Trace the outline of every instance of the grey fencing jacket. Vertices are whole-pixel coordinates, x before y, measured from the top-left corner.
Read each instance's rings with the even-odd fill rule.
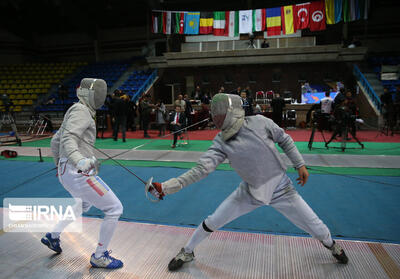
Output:
[[[270,119],[258,115],[246,117],[243,125],[237,134],[227,141],[223,141],[220,133],[214,138],[212,146],[201,156],[196,166],[191,169],[177,178],[183,187],[196,182],[205,177],[216,169],[216,167],[226,159],[228,159],[232,167],[249,187],[249,191],[254,198],[266,204],[269,204],[273,193],[286,172],[286,166],[281,157],[275,143],[280,146],[296,168],[302,167],[305,163],[302,157],[290,136]]]
[[[93,157],[93,146],[96,139],[96,127],[94,119],[94,112],[87,106],[81,103],[76,103],[68,110],[64,117],[63,123],[57,133],[53,137],[51,141],[51,148],[54,158],[55,163],[58,164],[58,160],[61,158],[65,158],[75,166],[81,159]]]

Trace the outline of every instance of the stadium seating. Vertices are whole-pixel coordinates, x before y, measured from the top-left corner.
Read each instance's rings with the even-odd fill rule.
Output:
[[[383,70],[383,67],[388,66],[397,66],[397,68],[397,74],[400,69],[400,56],[383,56],[379,57],[375,56],[377,57],[370,57],[368,61],[373,70],[377,75],[378,79],[381,80],[382,86],[383,86],[389,89],[389,92],[396,92],[396,86],[400,84],[400,79],[396,79],[384,80],[381,79]],[[396,68],[396,67],[392,67],[392,68]]]
[[[64,111],[65,108],[78,101],[76,94],[76,89],[79,85],[81,80],[88,77],[104,79],[107,83],[109,90],[114,84],[122,75],[126,71],[129,66],[128,62],[101,62],[99,63],[89,64],[73,77],[72,76],[71,80],[64,84],[68,91],[68,97],[66,100],[62,101],[57,93],[51,95],[49,99],[55,99],[51,104],[43,105],[36,107],[36,111],[40,112],[53,111]]]
[[[124,93],[131,97],[133,97],[134,93],[138,91],[152,73],[152,70],[148,69],[150,70],[144,71],[136,71],[136,70],[131,73],[128,78],[118,89],[122,90]]]
[[[22,106],[32,106],[40,94],[47,94],[52,85],[59,83],[65,76],[74,72],[77,67],[84,65],[84,62],[64,62],[62,63],[33,63],[19,64],[0,66],[0,95],[7,94],[10,100],[12,100],[14,104],[13,110],[17,112],[22,110]],[[4,106],[0,105],[0,110],[4,111]]]

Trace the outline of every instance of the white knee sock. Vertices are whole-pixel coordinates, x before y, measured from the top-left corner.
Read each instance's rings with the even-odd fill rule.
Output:
[[[211,234],[211,232],[204,231],[203,224],[200,224],[195,231],[188,242],[187,243],[184,248],[186,253],[192,253],[194,249],[197,245]]]
[[[96,249],[95,256],[97,258],[101,256],[107,249],[117,225],[118,221],[118,218],[109,218],[105,217],[105,218],[101,225],[100,230],[99,237],[99,241],[98,245]]]
[[[54,238],[59,238],[61,233],[69,224],[73,222],[73,220],[65,220],[58,222],[54,228],[53,232],[51,233],[51,237]]]

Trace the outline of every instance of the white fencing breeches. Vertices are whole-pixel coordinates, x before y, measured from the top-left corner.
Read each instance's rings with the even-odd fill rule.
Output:
[[[277,210],[299,228],[305,231],[320,241],[325,245],[330,247],[333,243],[329,229],[326,226],[296,191],[291,182],[287,186],[274,193],[271,201],[269,205]],[[212,231],[218,230],[226,224],[247,213],[248,213],[265,204],[257,200],[249,193],[248,185],[243,181],[236,190],[222,202],[212,215],[208,216],[204,223],[207,228]],[[210,234],[204,230],[203,224],[200,224],[185,247],[186,252],[192,252],[194,247]]]
[[[119,218],[123,211],[123,206],[117,197],[105,182],[99,176],[86,176],[81,173],[73,166],[65,159],[61,159],[59,163],[58,172],[59,180],[64,187],[73,197],[82,199],[83,212],[89,211],[90,207],[93,206],[101,210],[105,215],[103,222],[100,229],[99,244],[100,250],[106,250],[114,232]],[[60,232],[70,223],[63,222],[58,222],[54,231]]]

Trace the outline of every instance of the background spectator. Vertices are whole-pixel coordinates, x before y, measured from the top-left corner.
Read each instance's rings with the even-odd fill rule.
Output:
[[[156,105],[156,120],[159,130],[159,136],[163,136],[165,135],[166,127],[166,112],[167,114],[166,108],[162,101],[160,100],[159,99]]]
[[[185,120],[184,112],[181,112],[181,106],[177,105],[176,107],[175,105],[175,110],[170,116],[170,120],[169,118],[170,124],[170,128],[171,132],[175,132],[173,136],[173,143],[171,147],[174,148],[176,147],[177,139],[178,135],[182,134],[180,133],[182,132],[176,132],[184,128]]]
[[[282,127],[282,120],[283,108],[285,107],[285,103],[283,99],[281,98],[279,93],[275,93],[274,96],[274,97],[271,103],[272,113],[272,118],[275,123],[281,127]]]

